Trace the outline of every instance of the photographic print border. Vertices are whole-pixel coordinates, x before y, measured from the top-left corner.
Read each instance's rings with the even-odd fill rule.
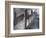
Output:
[[[5,1],[5,36],[8,37],[12,37],[25,36],[29,36],[40,35],[44,35],[45,33],[45,3],[34,3],[26,2],[22,2],[10,1]],[[10,14],[9,16],[10,12],[10,5],[17,5],[15,4],[20,4],[21,5],[22,4],[27,5],[38,6],[42,6],[42,32],[30,33],[22,33],[10,34],[10,27],[11,29],[10,24]]]

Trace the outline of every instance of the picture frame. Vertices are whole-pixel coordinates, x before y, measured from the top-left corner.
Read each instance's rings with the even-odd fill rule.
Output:
[[[18,37],[18,36],[34,36],[34,35],[44,35],[45,34],[45,3],[17,2],[17,1],[5,1],[5,35],[6,37]],[[40,25],[39,26],[41,30],[39,31],[39,28],[34,30],[33,29],[32,30],[31,29],[29,30],[29,28],[28,28],[28,30],[24,30],[22,29],[24,27],[22,26],[21,30],[17,28],[17,29],[15,29],[15,31],[13,32],[13,29],[15,26],[14,27],[10,25],[14,25],[13,23],[16,23],[16,21],[14,20],[15,22],[13,22],[13,16],[15,15],[13,14],[14,10],[16,10],[16,11],[18,10],[19,11],[20,10],[21,13],[20,14],[23,13],[21,11],[23,11],[24,10],[27,9],[28,12],[29,9],[32,10],[34,9],[37,10],[37,8],[39,8],[39,14],[41,15],[39,17],[41,21],[39,21],[40,22]],[[27,24],[27,20],[24,22],[25,26]],[[26,20],[26,16],[24,16],[24,15],[27,15],[24,13],[24,15],[21,15],[24,16]],[[29,13],[28,17],[31,14]],[[18,14],[18,12],[16,14],[19,16]],[[14,17],[14,19],[18,16]],[[20,18],[21,19],[22,17],[21,18],[19,17],[17,20]],[[22,24],[23,22],[18,24]],[[17,23],[20,22],[18,21]],[[13,8],[15,9],[13,10]],[[40,10],[42,11],[40,12]],[[30,21],[29,19],[28,21]],[[30,23],[28,22],[28,23]],[[31,27],[29,26],[29,27]],[[34,28],[32,27],[32,28]],[[21,8],[22,8],[22,9]],[[31,9],[30,8],[31,8]],[[19,10],[18,9],[19,9]],[[21,10],[20,9],[21,9]],[[31,12],[32,13],[32,12]],[[18,27],[18,26],[17,26]],[[26,26],[25,27],[26,27]],[[37,31],[38,30],[38,31]]]

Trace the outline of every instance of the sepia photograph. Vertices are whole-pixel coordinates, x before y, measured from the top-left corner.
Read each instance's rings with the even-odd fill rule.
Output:
[[[13,14],[14,18],[13,21],[14,19],[13,24],[13,29],[16,30],[23,30],[27,29],[25,30],[30,29],[39,29],[39,9],[37,8],[13,8]]]
[[[26,32],[31,33],[38,32],[42,32],[42,6],[32,6],[24,5],[26,6],[22,5],[11,5],[11,16],[10,14],[11,20],[11,33],[28,33]]]

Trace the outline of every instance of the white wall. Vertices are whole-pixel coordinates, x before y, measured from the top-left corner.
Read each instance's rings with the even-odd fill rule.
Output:
[[[5,7],[5,0],[0,0],[0,38],[5,38],[5,8],[4,7]],[[46,38],[46,35],[40,35],[40,36],[25,36],[25,37],[16,37],[16,38]],[[40,2],[40,3],[44,3],[45,2],[45,0],[16,0],[16,1],[24,1],[25,2],[26,1],[26,2]],[[46,34],[46,26],[45,26],[45,34]],[[46,16],[46,15],[45,15]],[[46,18],[45,19],[46,19]],[[45,20],[46,21],[46,20]]]

